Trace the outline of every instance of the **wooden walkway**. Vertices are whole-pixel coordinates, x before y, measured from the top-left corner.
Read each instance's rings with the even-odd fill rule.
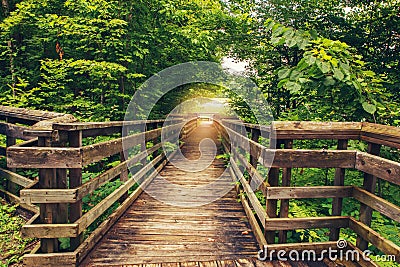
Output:
[[[202,171],[196,172],[188,172],[177,168],[169,162],[160,173],[166,180],[156,177],[150,186],[151,194],[162,196],[173,195],[179,205],[169,205],[154,198],[144,192],[124,214],[96,246],[80,266],[100,266],[142,264],[149,263],[207,262],[212,265],[218,261],[240,259],[257,256],[258,247],[254,237],[241,203],[237,201],[236,193],[232,187],[232,180],[228,175],[214,186],[226,187],[230,185],[232,189],[223,197],[212,203],[195,207],[182,207],[182,204],[199,201],[210,196],[210,192],[198,190],[198,194],[190,199],[184,190],[170,190],[165,186],[165,180],[187,187],[195,187],[209,183],[215,180],[224,172],[225,165],[222,159],[214,159],[209,167]],[[199,142],[205,138],[211,138],[218,146],[218,155],[222,153],[216,130],[212,125],[201,125],[185,140],[185,144],[182,148],[182,154],[192,160],[200,157]],[[223,265],[235,266],[233,261]],[[202,150],[203,154],[208,152]]]

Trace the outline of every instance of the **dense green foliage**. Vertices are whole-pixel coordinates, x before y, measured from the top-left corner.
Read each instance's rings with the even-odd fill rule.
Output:
[[[164,68],[183,62],[193,60],[207,60],[214,61],[219,58],[217,50],[218,22],[222,12],[218,1],[139,1],[122,3],[118,1],[60,1],[43,0],[39,1],[23,1],[16,5],[17,9],[11,13],[0,25],[0,99],[3,104],[52,110],[70,113],[89,120],[122,119],[127,103],[143,81]]]
[[[232,40],[232,54],[242,60],[248,60],[255,80],[267,96],[278,119],[301,120],[366,120],[397,124],[399,111],[398,99],[399,75],[399,17],[397,7],[400,1],[375,1],[368,4],[362,4],[358,1],[290,1],[272,0],[254,4],[253,0],[245,3],[231,4],[231,9],[236,15],[237,24],[227,30]]]

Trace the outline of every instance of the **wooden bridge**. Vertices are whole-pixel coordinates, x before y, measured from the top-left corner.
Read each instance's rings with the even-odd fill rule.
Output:
[[[340,229],[350,229],[358,235],[356,244],[349,243],[342,251],[354,250],[360,253],[371,244],[387,255],[393,255],[400,263],[400,247],[370,228],[373,209],[395,221],[400,222],[400,208],[374,194],[378,178],[400,186],[400,163],[379,156],[382,145],[400,149],[400,128],[369,123],[309,122],[273,122],[271,126],[259,126],[225,119],[202,123],[195,118],[165,122],[161,120],[149,121],[79,123],[70,115],[5,107],[0,107],[0,134],[7,136],[7,148],[0,148],[0,155],[7,156],[7,169],[0,169],[0,177],[7,179],[7,190],[1,190],[4,196],[37,214],[21,229],[24,236],[38,238],[40,242],[36,248],[24,257],[24,263],[29,266],[287,266],[378,266],[368,259],[333,261],[325,257],[312,262],[275,260],[261,261],[256,259],[260,249],[289,251],[294,249],[300,252],[313,250],[319,255],[330,248],[336,250]],[[289,218],[289,200],[303,198],[333,198],[331,216],[307,218]],[[335,168],[334,186],[292,187],[291,182],[292,168]],[[325,228],[330,229],[329,241],[316,243],[287,243],[287,230]],[[293,148],[293,140],[329,139],[337,140],[337,150]],[[353,198],[360,202],[360,217],[342,216],[342,198]],[[365,174],[362,188],[346,183],[345,169],[355,169]],[[96,195],[108,188],[115,189],[87,210],[82,207],[85,197]],[[347,150],[349,140],[360,140],[368,144],[368,152]],[[177,135],[182,142],[166,150],[161,137],[165,132],[167,137]],[[37,169],[39,174],[36,180],[17,174],[18,169]],[[211,146],[200,146],[207,137],[216,145],[216,154],[226,157],[202,157],[212,151]],[[208,166],[199,170],[179,169],[171,158],[194,168],[192,163]],[[86,178],[89,169],[100,173],[95,177]],[[146,130],[142,132],[135,131],[137,125],[146,125]],[[69,244],[68,248],[60,248],[60,239]],[[213,190],[204,190],[209,183]],[[217,191],[222,197],[215,197]]]

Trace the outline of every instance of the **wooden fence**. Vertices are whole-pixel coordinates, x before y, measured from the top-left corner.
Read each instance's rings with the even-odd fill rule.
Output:
[[[395,221],[400,223],[400,208],[386,200],[374,194],[378,178],[400,186],[400,163],[380,157],[380,149],[382,145],[400,149],[400,129],[395,127],[366,123],[322,122],[274,122],[268,127],[241,123],[237,121],[225,120],[218,125],[226,152],[231,154],[230,165],[230,171],[235,180],[240,181],[240,185],[237,189],[240,194],[242,202],[260,246],[266,248],[270,251],[297,249],[297,250],[314,249],[318,251],[331,247],[335,248],[341,228],[351,228],[358,236],[356,246],[349,244],[348,249],[355,249],[361,252],[367,249],[369,242],[386,255],[395,255],[396,261],[400,263],[400,247],[370,228],[373,209]],[[303,199],[306,198],[332,198],[332,216],[312,218],[289,218],[289,199]],[[291,186],[292,168],[335,168],[334,186],[318,186],[296,187]],[[330,228],[330,242],[285,244],[287,240],[287,230],[314,228]],[[293,140],[329,139],[337,140],[337,150],[329,150],[323,149],[315,150],[293,149]],[[360,202],[360,215],[358,220],[350,216],[342,216],[342,200],[347,197],[352,197]],[[363,187],[351,186],[344,186],[346,169],[355,169],[364,173]],[[367,152],[347,150],[349,140],[361,140],[367,142],[368,146]],[[271,146],[276,145],[277,149],[263,146],[259,142],[261,136],[269,136]],[[262,192],[266,200],[266,208],[262,206],[255,193],[258,189]],[[270,168],[268,173],[268,177],[264,177],[257,171],[258,165]],[[376,266],[375,263],[361,259],[360,264],[364,266]],[[250,177],[247,181],[242,173],[245,169]],[[280,200],[279,214],[278,212],[277,200]],[[246,152],[250,154],[249,161],[246,156]],[[260,185],[254,189],[254,184]],[[278,245],[275,241],[278,236]]]
[[[58,266],[73,266],[79,263],[132,203],[165,165],[167,161],[166,154],[175,152],[163,151],[163,144],[161,140],[161,134],[168,139],[162,141],[167,142],[173,136],[179,135],[182,139],[190,134],[198,124],[195,118],[185,123],[180,119],[164,122],[164,120],[136,121],[127,122],[65,123],[54,122],[49,125],[24,130],[24,136],[36,137],[36,141],[25,145],[15,145],[7,149],[7,163],[9,168],[31,168],[39,170],[39,180],[20,191],[21,202],[27,205],[39,205],[39,214],[33,217],[22,229],[22,237],[32,237],[40,239],[40,245],[30,254],[24,256],[24,263],[30,266],[43,266],[47,265]],[[82,207],[82,201],[84,197],[92,194],[104,185],[118,179],[122,182],[120,186],[84,214]],[[111,157],[112,161],[119,160],[119,164],[109,169],[104,169],[99,175],[84,182],[82,178],[85,168],[99,164]],[[117,203],[118,207],[85,239],[84,235],[89,226]],[[60,238],[69,238],[69,251],[60,251]],[[100,136],[114,139],[87,145],[87,141]],[[139,168],[130,175],[128,169]],[[149,162],[149,154],[152,158]]]
[[[24,147],[25,146],[33,146],[37,144],[38,139],[24,134],[25,131],[32,129],[38,129],[48,126],[57,121],[62,122],[67,122],[76,121],[73,116],[60,113],[24,109],[5,106],[0,106],[0,135],[5,136],[6,142],[6,147],[0,146],[0,157],[6,156],[6,151],[7,147],[16,146]],[[3,196],[11,202],[18,204],[23,208],[35,213],[39,212],[38,207],[21,201],[20,194],[20,189],[32,187],[37,183],[37,181],[17,174],[15,168],[7,168],[9,169],[0,168],[0,177],[7,179],[6,190],[0,189]]]

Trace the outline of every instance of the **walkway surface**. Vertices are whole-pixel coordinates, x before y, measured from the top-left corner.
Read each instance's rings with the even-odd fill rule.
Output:
[[[166,266],[218,266],[241,266],[240,261],[247,262],[245,258],[257,256],[258,247],[241,204],[238,199],[232,185],[232,180],[228,175],[224,174],[225,166],[223,159],[214,158],[214,154],[222,154],[220,141],[218,139],[217,131],[212,124],[202,124],[186,139],[181,151],[183,155],[190,160],[200,159],[195,164],[188,162],[178,155],[174,157],[183,168],[179,168],[169,162],[149,186],[149,192],[144,192],[132,205],[96,246],[80,266],[110,266],[141,264],[151,263]],[[192,205],[201,203],[226,189],[223,196],[213,202],[199,206]],[[203,168],[210,159],[212,155],[211,164],[203,170],[197,172],[195,168]],[[201,187],[213,183],[209,189]],[[216,144],[217,151],[213,150],[214,146],[211,140]],[[202,141],[202,148],[200,153],[199,145]],[[176,186],[171,188],[168,182]],[[167,200],[168,204],[158,199]],[[171,199],[175,204],[171,205]],[[175,263],[170,265],[166,263]]]

